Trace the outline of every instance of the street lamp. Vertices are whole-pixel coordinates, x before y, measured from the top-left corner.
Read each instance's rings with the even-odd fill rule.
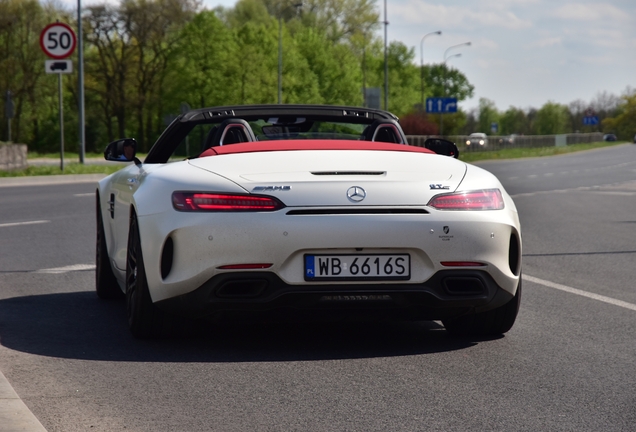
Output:
[[[85,107],[84,84],[84,53],[83,44],[82,9],[81,0],[77,0],[77,9],[78,45],[78,115],[79,137],[79,160],[80,164],[84,164],[85,150]]]
[[[460,53],[449,56],[445,59],[443,65],[443,97],[446,97],[446,92],[447,94],[446,87],[446,62],[451,59],[455,57],[461,57],[461,53]]]
[[[471,42],[466,42],[464,43],[463,43],[451,46],[452,47],[447,48],[444,54],[444,63],[446,60],[448,51],[449,51],[455,48],[463,46],[470,46],[471,44]]]
[[[457,44],[450,47],[445,50],[444,54],[444,58],[442,66],[443,78],[443,97],[446,97],[446,61],[453,57],[458,57],[462,55],[460,54],[453,55],[449,57],[448,52],[453,49],[463,46],[470,46],[472,42],[464,42],[466,43]],[[440,135],[443,135],[443,113],[440,112]]]
[[[421,63],[421,98],[422,110],[425,106],[424,95],[423,72],[423,43],[426,37],[432,35],[440,35],[443,33],[440,31],[435,31],[437,32],[432,32],[427,34],[422,37],[420,45]]]
[[[279,24],[279,29],[278,52],[278,104],[282,104],[282,62],[283,58],[282,37],[282,15],[284,8],[279,11],[279,18],[278,16]],[[293,5],[297,10],[304,5],[301,3],[297,3]]]

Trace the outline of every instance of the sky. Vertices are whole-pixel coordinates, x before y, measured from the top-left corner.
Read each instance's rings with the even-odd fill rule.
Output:
[[[589,104],[604,92],[618,96],[636,88],[636,0],[376,0],[376,8],[384,22],[384,1],[387,1],[388,40],[401,42],[414,50],[416,64],[442,63],[446,54],[448,66],[460,70],[475,87],[473,98],[459,103],[467,111],[477,106],[480,98],[490,99],[502,111],[512,107],[526,109],[539,108],[548,102],[566,104],[580,99]],[[233,7],[236,0],[203,0],[204,7],[211,9],[217,6]],[[72,0],[63,0],[72,6],[78,4]],[[442,35],[424,35],[441,30]],[[470,46],[453,47],[470,41]],[[384,28],[378,30],[378,36],[384,36]]]

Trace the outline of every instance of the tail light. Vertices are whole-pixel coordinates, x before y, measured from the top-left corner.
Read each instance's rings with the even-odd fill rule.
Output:
[[[274,197],[245,194],[228,194],[196,192],[173,192],[172,197],[173,206],[177,211],[196,212],[258,212],[275,211],[285,207],[283,203]]]
[[[482,190],[453,193],[437,195],[432,198],[428,205],[439,210],[500,210],[504,208],[504,202],[500,189],[490,189],[488,190]]]

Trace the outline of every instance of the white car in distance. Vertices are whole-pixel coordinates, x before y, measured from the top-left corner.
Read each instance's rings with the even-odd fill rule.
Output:
[[[488,142],[487,134],[483,133],[472,133],[472,135],[471,133],[466,141],[466,145],[469,146],[479,146],[483,147],[487,146]]]

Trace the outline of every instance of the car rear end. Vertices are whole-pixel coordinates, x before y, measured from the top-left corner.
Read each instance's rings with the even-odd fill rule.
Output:
[[[156,194],[145,191],[146,196],[164,196],[161,204],[139,217],[150,294],[158,307],[198,317],[234,312],[279,311],[313,312],[370,311],[422,319],[443,319],[474,310],[486,310],[509,301],[515,293],[520,272],[521,242],[515,205],[494,177],[484,171],[450,158],[434,155],[352,151],[327,152],[315,151],[216,156],[187,162],[195,175],[179,178],[181,169],[168,167],[155,173]],[[160,188],[170,183],[171,191]]]

